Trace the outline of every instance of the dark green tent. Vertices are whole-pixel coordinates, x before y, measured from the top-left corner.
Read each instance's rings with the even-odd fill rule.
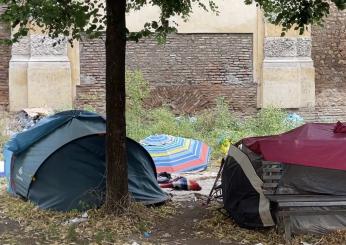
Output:
[[[37,204],[40,208],[67,211],[73,209],[83,210],[101,205],[104,201],[105,183],[105,119],[94,113],[82,111],[66,111],[54,115],[43,120],[34,127],[13,137],[5,146],[4,154],[5,158],[5,172],[10,184],[8,190],[13,193],[31,201]],[[148,205],[166,201],[168,197],[160,188],[157,183],[155,166],[151,157],[141,145],[127,137],[128,171],[129,191],[133,199]]]

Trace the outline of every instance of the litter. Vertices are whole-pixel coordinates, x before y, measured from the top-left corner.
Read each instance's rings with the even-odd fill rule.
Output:
[[[67,225],[73,225],[78,224],[84,222],[86,222],[88,220],[88,216],[87,212],[85,212],[80,216],[82,217],[76,218],[70,219],[70,220],[62,224]]]

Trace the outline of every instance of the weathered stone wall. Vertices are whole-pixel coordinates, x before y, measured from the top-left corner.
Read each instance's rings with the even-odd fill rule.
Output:
[[[313,62],[311,58],[311,37],[281,37],[275,36],[273,37],[265,37],[264,42],[264,57],[262,69],[261,94],[261,107],[275,106],[282,108],[292,108],[311,107],[315,105],[315,90],[314,69]]]
[[[151,96],[143,102],[148,107],[157,107],[168,104],[175,114],[193,114],[205,109],[215,106],[217,98],[223,96],[236,116],[245,116],[252,115],[257,111],[256,106],[256,86],[250,83],[244,83],[231,86],[219,84],[216,84],[212,86],[203,84],[199,85],[173,85],[159,86],[151,91]],[[86,84],[77,86],[77,94],[78,96],[75,104],[76,108],[85,109],[93,109],[101,113],[105,113],[105,109],[104,105],[105,99],[105,87],[103,83],[98,83],[94,84]]]
[[[103,38],[97,39],[83,39],[80,43],[80,84],[86,84],[105,83],[105,72],[106,66],[105,68],[106,63],[105,52],[105,36],[101,37]]]
[[[203,82],[213,83],[236,84],[253,81],[252,42],[252,34],[175,34],[168,37],[166,43],[162,45],[158,44],[156,40],[152,38],[141,39],[138,43],[133,42],[129,42],[127,48],[127,68],[132,70],[136,69],[140,69],[146,79],[156,87],[160,85],[170,85],[193,84]],[[104,38],[100,39],[92,40],[87,39],[81,42],[80,49],[81,84],[100,83],[105,82],[105,61]]]
[[[140,69],[147,80],[155,84],[155,87],[159,85],[186,84],[194,84],[204,82],[211,84],[219,83],[228,84],[237,84],[247,82],[252,82],[253,78],[252,53],[252,34],[179,34],[169,36],[165,45],[159,45],[156,40],[150,39],[143,40],[137,44],[132,42],[127,48],[127,64],[129,69]]]
[[[257,84],[253,83],[252,34],[175,34],[168,37],[167,42],[163,45],[159,45],[156,40],[150,38],[144,39],[137,43],[130,42],[127,47],[127,69],[132,70],[139,69],[143,74],[144,78],[150,82],[151,90],[151,96],[146,102],[148,106],[155,107],[164,104],[169,104],[176,113],[194,113],[214,105],[216,97],[225,96],[233,110],[240,113],[245,113],[256,110],[256,92]],[[104,99],[104,91],[101,87],[105,80],[105,64],[104,39],[82,41],[81,46],[81,85],[77,87],[76,107],[83,107],[87,104],[100,110],[101,103],[96,98]]]
[[[250,61],[243,63],[250,57],[245,55],[245,59],[237,61],[234,57],[242,57],[242,53],[233,53],[237,51],[242,51],[248,55],[251,55],[250,35],[244,34],[186,34],[184,35],[175,35],[167,40],[167,45],[159,46],[152,40],[144,40],[137,44],[129,44],[128,49],[128,67],[141,69],[146,79],[150,81],[152,86],[151,98],[146,101],[150,106],[158,106],[162,104],[169,104],[175,112],[193,113],[197,112],[202,108],[207,108],[214,104],[214,99],[223,94],[229,102],[232,109],[241,114],[251,114],[256,112],[256,103],[257,89],[256,85],[252,80],[252,73]],[[346,11],[338,11],[331,3],[331,14],[325,21],[324,27],[312,26],[312,45],[311,54],[315,68],[315,94],[316,102],[314,107],[289,110],[299,113],[308,121],[326,121],[333,122],[337,120],[346,121]],[[82,108],[87,105],[95,108],[100,111],[104,111],[104,72],[105,68],[103,42],[99,40],[88,41],[81,44],[81,84],[77,89],[76,106]],[[238,70],[234,67],[244,65],[243,70]],[[247,46],[239,47],[239,42]],[[227,60],[228,55],[234,56]]]
[[[335,6],[331,3],[331,12],[329,17],[325,19],[324,27],[312,26],[312,57],[314,61],[315,68],[316,104],[314,112],[308,111],[305,116],[312,118],[317,121],[332,121],[341,120],[346,121],[346,10],[342,11],[338,11]]]
[[[0,107],[3,108],[7,106],[9,101],[8,94],[8,71],[11,52],[11,47],[6,45],[0,45]],[[0,39],[8,38],[10,35],[10,29],[7,25],[3,24],[0,23]],[[4,7],[0,5],[0,14],[4,11]]]
[[[103,83],[96,83],[92,84],[88,84],[78,85],[77,84],[76,91],[77,96],[74,104],[75,108],[89,110],[94,110],[100,113],[105,114],[105,84]]]

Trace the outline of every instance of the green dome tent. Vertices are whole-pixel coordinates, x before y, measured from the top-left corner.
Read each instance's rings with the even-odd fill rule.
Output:
[[[105,184],[105,132],[106,128],[105,119],[97,114],[84,111],[66,111],[54,115],[42,120],[34,127],[13,137],[5,146],[4,152],[5,164],[5,173],[9,184],[8,191],[36,203],[40,208],[64,211],[75,209],[82,210],[99,206],[104,202]],[[141,145],[127,137],[127,147],[129,192],[134,200],[147,204],[154,204],[166,201],[168,197],[160,188],[157,183],[155,166],[151,157]]]

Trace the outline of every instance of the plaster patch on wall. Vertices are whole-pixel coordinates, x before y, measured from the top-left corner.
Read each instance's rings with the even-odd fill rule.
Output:
[[[80,78],[82,82],[83,81],[84,84],[93,84],[97,82],[97,80],[92,76],[90,76],[82,74],[81,74]]]
[[[240,84],[243,82],[239,80],[236,76],[232,74],[227,74],[229,75],[226,75],[227,80],[225,81],[226,85],[227,83],[238,84],[238,83]]]

